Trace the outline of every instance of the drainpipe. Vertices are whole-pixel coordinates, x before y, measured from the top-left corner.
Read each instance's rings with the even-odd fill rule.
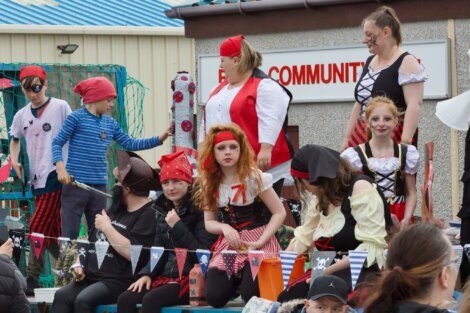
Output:
[[[293,9],[305,8],[310,9],[314,9],[315,7],[324,6],[359,3],[372,2],[380,2],[380,0],[300,0],[264,0],[260,1],[255,1],[231,3],[216,5],[193,6],[177,7],[165,11],[166,16],[170,18],[181,19],[208,16],[232,14],[245,14],[263,11],[267,11]]]

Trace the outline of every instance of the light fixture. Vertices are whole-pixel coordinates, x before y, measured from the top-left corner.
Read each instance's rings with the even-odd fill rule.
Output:
[[[70,54],[74,53],[79,46],[76,44],[68,44],[64,45],[59,45],[58,44],[57,49],[61,50],[61,54]]]

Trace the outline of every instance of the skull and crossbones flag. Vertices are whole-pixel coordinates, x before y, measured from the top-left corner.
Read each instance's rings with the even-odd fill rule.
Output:
[[[204,276],[206,275],[208,269],[208,265],[211,257],[211,253],[210,250],[198,249],[196,250],[196,254]]]
[[[85,267],[86,267],[86,260],[88,248],[90,243],[88,240],[79,239],[76,241],[77,247],[77,252],[79,259],[81,265]]]
[[[311,286],[312,284],[316,278],[323,275],[324,271],[328,268],[335,258],[337,252],[333,251],[314,251],[311,256],[311,260],[312,268],[310,284]]]
[[[12,240],[13,244],[13,258],[17,267],[19,264],[22,250],[24,241],[25,235],[24,231],[19,229],[10,229],[9,232],[9,236]]]

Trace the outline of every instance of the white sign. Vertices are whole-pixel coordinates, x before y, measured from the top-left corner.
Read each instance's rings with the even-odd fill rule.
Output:
[[[290,50],[263,52],[263,61],[262,70],[276,80],[287,87],[293,93],[293,102],[299,103],[314,102],[327,102],[354,101],[354,88],[361,74],[363,65],[369,54],[367,49],[363,46],[350,46],[308,50]],[[440,99],[449,97],[450,80],[449,73],[449,45],[447,40],[423,42],[405,44],[402,49],[416,56],[425,67],[428,78],[424,85],[424,99]],[[198,65],[199,103],[206,102],[212,89],[222,80],[223,74],[219,67],[220,59],[218,55],[200,55]]]

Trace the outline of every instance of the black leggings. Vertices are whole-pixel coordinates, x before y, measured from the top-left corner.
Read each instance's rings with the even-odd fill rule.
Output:
[[[253,296],[259,296],[258,278],[253,281],[250,267],[248,262],[241,271],[241,278],[235,278],[233,274],[230,279],[228,279],[227,273],[216,268],[209,269],[206,276],[206,295],[209,305],[218,308],[225,306],[237,293],[237,287],[239,287],[239,291],[244,302],[248,302]]]
[[[82,282],[73,282],[59,289],[55,294],[51,310],[51,313],[95,313],[95,308],[99,305],[115,303],[117,298],[126,288],[125,284],[106,284],[102,282],[93,282],[86,280]]]
[[[176,283],[171,283],[149,290],[145,289],[140,293],[127,290],[118,297],[117,304],[117,313],[132,313],[137,312],[136,305],[142,302],[142,308],[141,313],[160,313],[162,308],[168,306],[185,305],[189,304],[189,292],[185,292],[180,298],[178,296],[181,289],[180,285]]]

